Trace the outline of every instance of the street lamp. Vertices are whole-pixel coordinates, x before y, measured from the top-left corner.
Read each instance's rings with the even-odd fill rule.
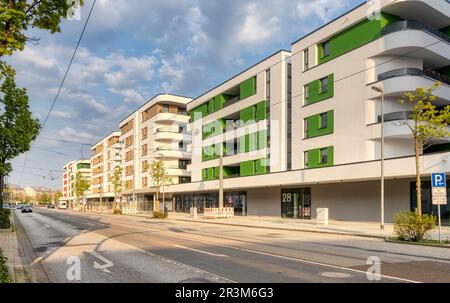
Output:
[[[381,227],[380,225],[381,230],[384,230],[384,89],[380,86],[372,86],[371,89],[381,94],[381,202]]]

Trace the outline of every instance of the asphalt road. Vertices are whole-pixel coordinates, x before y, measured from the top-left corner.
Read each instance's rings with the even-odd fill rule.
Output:
[[[32,214],[15,213],[23,235],[19,239],[23,250],[30,256],[28,260],[35,267],[32,274],[37,282],[361,282],[366,283],[389,282],[450,282],[450,249],[434,248],[387,243],[380,239],[335,235],[238,227],[171,220],[160,220],[144,217],[98,215],[40,208],[35,208]],[[382,261],[378,275],[367,275],[366,270],[375,263],[367,264],[369,258]],[[80,264],[79,278],[73,268],[78,259]]]

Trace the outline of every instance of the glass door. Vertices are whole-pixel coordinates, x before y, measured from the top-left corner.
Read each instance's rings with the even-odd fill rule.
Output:
[[[281,189],[281,217],[284,218],[309,219],[311,219],[311,188],[295,188],[293,189]]]

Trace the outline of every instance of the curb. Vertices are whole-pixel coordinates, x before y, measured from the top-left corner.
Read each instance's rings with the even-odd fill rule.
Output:
[[[385,238],[385,240],[386,242],[402,244],[411,245],[426,246],[430,247],[445,248],[450,249],[450,245],[449,244],[445,245],[428,243],[424,243],[412,242],[408,241],[394,240],[389,238]]]

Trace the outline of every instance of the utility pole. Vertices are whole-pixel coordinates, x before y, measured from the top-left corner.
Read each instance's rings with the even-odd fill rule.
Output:
[[[224,207],[224,203],[223,184],[223,146],[224,142],[223,140],[220,144],[220,148],[219,167],[219,208],[223,208]]]
[[[380,170],[381,176],[381,197],[380,201],[381,207],[381,222],[380,226],[381,230],[384,230],[384,89],[380,86],[372,86],[372,89],[377,92],[381,93],[381,166]]]

